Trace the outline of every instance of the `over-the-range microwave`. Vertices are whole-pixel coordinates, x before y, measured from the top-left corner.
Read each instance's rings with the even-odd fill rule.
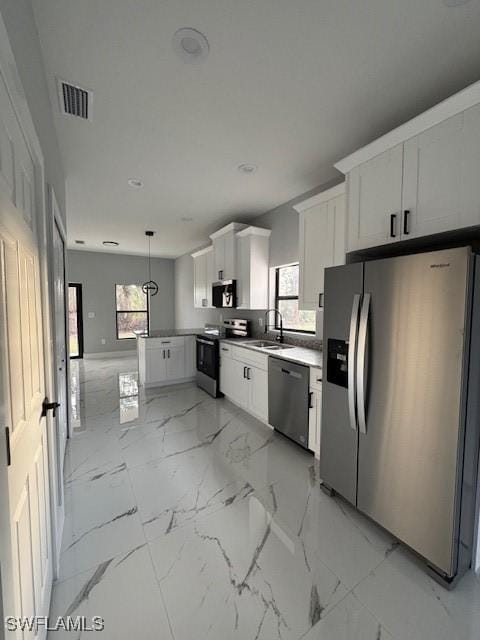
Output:
[[[236,308],[237,304],[237,293],[236,280],[227,280],[223,281],[219,281],[212,284],[212,302],[214,307],[219,308]]]

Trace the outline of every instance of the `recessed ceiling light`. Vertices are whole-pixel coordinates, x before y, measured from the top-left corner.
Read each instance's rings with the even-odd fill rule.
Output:
[[[181,221],[186,223],[188,222],[192,222],[193,220],[193,218],[191,217],[183,217],[182,216]]]
[[[470,2],[472,0],[443,0],[444,5],[448,7],[455,7],[459,6],[464,5]]]
[[[75,240],[75,244],[82,245],[86,244],[85,243],[85,241],[83,240]]]
[[[172,43],[174,50],[184,62],[196,64],[203,62],[209,54],[209,44],[207,39],[202,33],[195,29],[191,28],[180,28],[174,34]]]
[[[103,241],[102,245],[109,247],[114,247],[119,246],[119,243],[115,241]]]
[[[242,163],[244,164],[240,164],[237,168],[241,173],[248,174],[252,174],[256,172],[258,167],[254,164],[248,163]]]
[[[142,180],[134,178],[128,180],[128,185],[134,188],[141,188],[144,186]]]

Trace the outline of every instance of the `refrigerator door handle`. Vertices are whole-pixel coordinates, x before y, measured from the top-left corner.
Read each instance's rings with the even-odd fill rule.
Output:
[[[350,421],[350,425],[353,430],[357,431],[356,404],[355,371],[357,346],[358,326],[358,322],[360,306],[360,294],[355,294],[353,300],[350,324],[348,355],[348,404]]]
[[[365,373],[366,359],[367,337],[371,296],[370,292],[364,295],[360,317],[358,336],[357,374],[356,386],[357,384],[357,404],[359,431],[365,435],[367,431],[366,420],[365,391]]]

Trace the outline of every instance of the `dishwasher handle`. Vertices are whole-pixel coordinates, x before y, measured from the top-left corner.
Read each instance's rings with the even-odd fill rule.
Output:
[[[302,376],[301,374],[294,371],[289,370],[282,367],[281,370],[284,374],[300,379],[302,378]]]

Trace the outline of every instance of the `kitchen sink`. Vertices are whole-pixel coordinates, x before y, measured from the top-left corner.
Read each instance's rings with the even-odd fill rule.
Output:
[[[255,342],[251,342],[248,346],[265,349],[272,350],[276,350],[293,348],[293,346],[291,345],[280,344],[276,342],[268,341],[259,341]]]

